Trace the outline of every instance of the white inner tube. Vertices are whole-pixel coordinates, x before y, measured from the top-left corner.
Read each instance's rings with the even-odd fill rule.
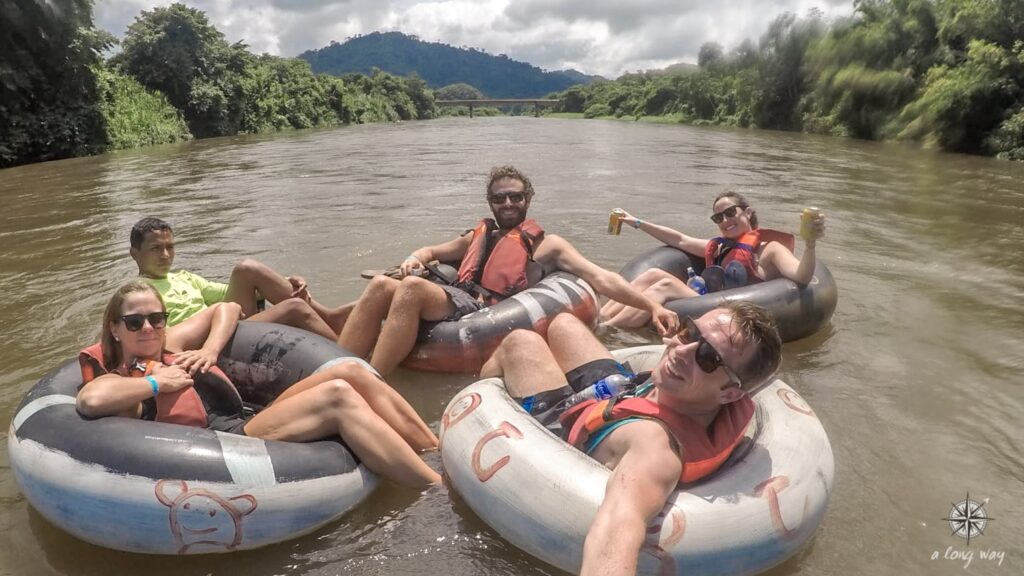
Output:
[[[794,554],[810,539],[824,514],[834,480],[834,456],[826,434],[815,413],[793,389],[778,379],[755,393],[756,413],[746,438],[721,470],[697,484],[676,490],[649,527],[647,541],[640,554],[639,574],[752,574],[766,570]],[[475,382],[454,397],[442,417],[441,450],[443,465],[453,487],[483,521],[522,550],[565,571],[579,573],[585,536],[603,498],[610,470],[550,433],[508,396],[502,380],[494,378]],[[616,359],[638,372],[655,367],[664,346],[644,346],[614,352]]]

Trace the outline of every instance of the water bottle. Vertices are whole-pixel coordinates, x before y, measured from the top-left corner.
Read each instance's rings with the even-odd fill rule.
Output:
[[[686,285],[699,295],[703,295],[707,293],[706,283],[702,277],[697,275],[691,266],[687,270],[688,279]]]
[[[613,397],[621,391],[625,389],[630,382],[631,378],[622,374],[611,374],[592,385],[572,395],[565,401],[564,408],[566,410],[577,404],[579,404],[591,399],[601,400]]]

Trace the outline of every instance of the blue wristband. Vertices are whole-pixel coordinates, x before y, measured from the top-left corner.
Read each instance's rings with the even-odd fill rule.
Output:
[[[633,226],[635,229],[639,229],[643,221],[640,219],[635,219]]]
[[[154,376],[149,375],[144,378],[149,382],[152,388],[153,396],[156,397],[159,393],[159,386],[157,381]]]

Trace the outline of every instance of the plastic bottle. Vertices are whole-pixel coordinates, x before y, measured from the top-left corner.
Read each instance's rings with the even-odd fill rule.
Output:
[[[566,409],[591,399],[601,400],[612,397],[624,390],[631,380],[630,377],[620,374],[612,374],[588,387],[574,394],[567,399],[564,405]]]
[[[689,267],[687,270],[688,279],[686,285],[699,295],[703,295],[707,293],[706,283],[701,276],[696,275],[693,268]]]

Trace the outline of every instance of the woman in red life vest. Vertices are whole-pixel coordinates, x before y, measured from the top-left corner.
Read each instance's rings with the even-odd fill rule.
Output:
[[[802,257],[798,260],[794,254],[794,238],[792,234],[758,227],[757,214],[741,194],[730,191],[718,196],[714,201],[711,219],[718,227],[720,236],[709,239],[694,238],[676,230],[637,218],[627,213],[622,218],[623,222],[645,232],[667,245],[695,255],[704,255],[706,266],[742,266],[748,284],[779,278],[787,278],[801,285],[806,284],[812,279],[816,263],[815,248],[816,240],[824,235],[825,223],[824,215],[819,215],[811,224],[812,236],[807,239]],[[653,301],[662,304],[675,299],[692,297],[697,295],[686,282],[661,269],[651,268],[641,274],[630,283]],[[650,319],[645,311],[609,301],[601,310],[601,316],[607,325],[626,328],[644,326]]]
[[[146,282],[133,281],[116,291],[105,309],[100,343],[84,350],[80,356],[84,384],[77,396],[77,410],[86,417],[122,416],[199,426],[266,439],[301,442],[339,435],[370,470],[406,486],[421,487],[440,482],[440,476],[422,461],[415,451],[436,448],[438,439],[399,394],[365,368],[353,362],[340,363],[301,380],[284,391],[266,408],[248,420],[240,414],[207,413],[207,404],[193,385],[200,378],[215,377],[230,385],[226,377],[216,369],[215,360],[231,336],[241,313],[238,304],[222,303],[169,331],[166,327],[167,312],[158,292]],[[206,338],[200,351],[171,354],[200,338]]]

